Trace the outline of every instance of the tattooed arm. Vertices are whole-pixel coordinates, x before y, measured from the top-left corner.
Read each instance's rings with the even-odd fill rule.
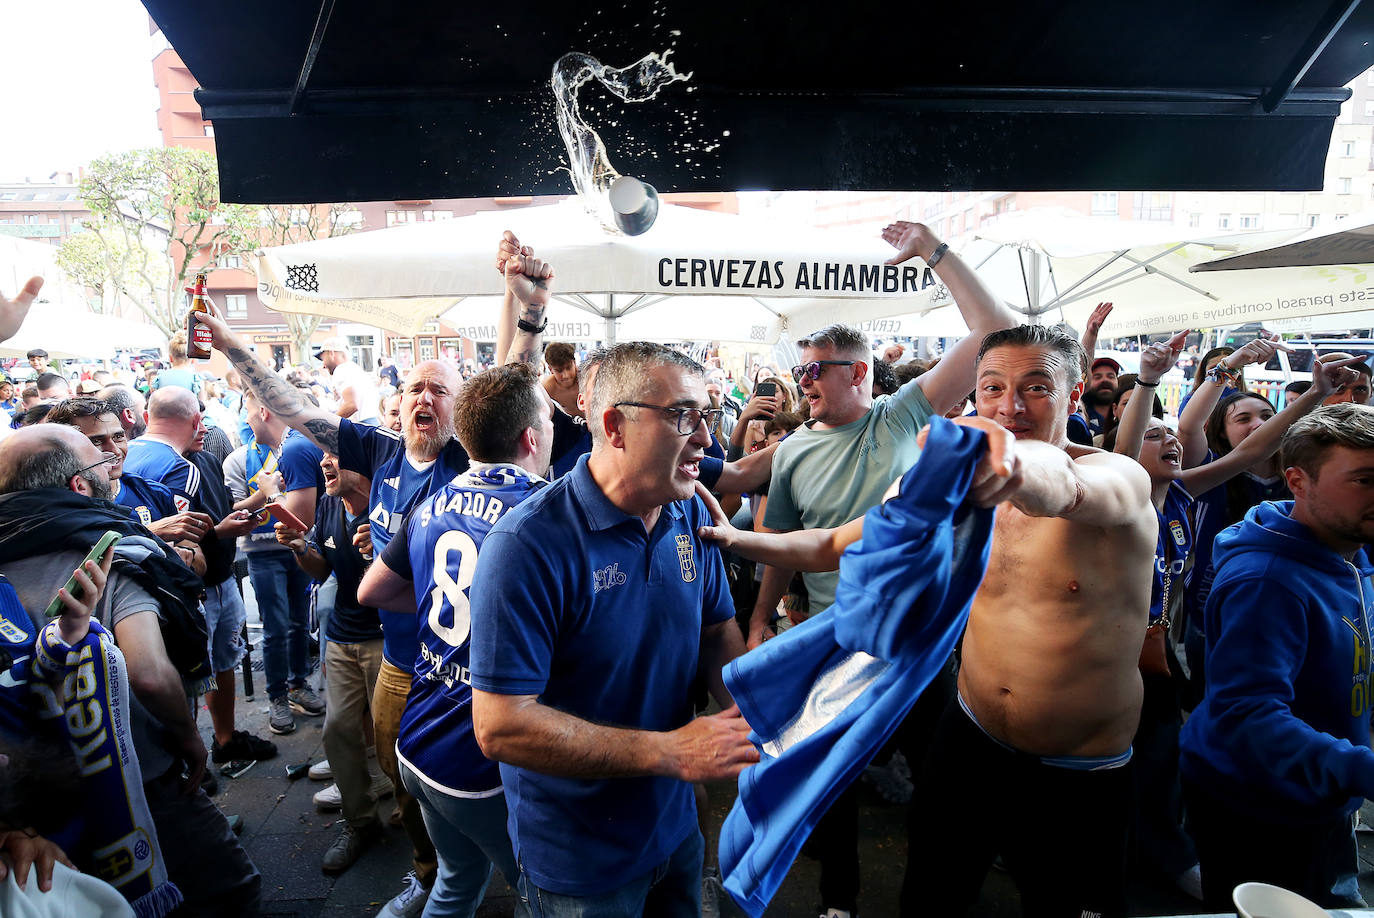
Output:
[[[196,318],[211,329],[213,346],[226,356],[262,404],[289,426],[303,433],[324,451],[337,454],[339,447],[338,436],[340,417],[310,403],[299,390],[273,371],[249,349],[248,345],[228,327],[215,305],[210,303],[210,314],[198,313]]]
[[[504,272],[507,288],[502,322],[514,325],[517,318],[533,327],[541,327],[545,321],[545,311],[551,294],[552,266],[529,255],[512,255],[506,262]],[[537,367],[541,354],[542,332],[530,332],[517,327],[509,350],[500,361],[503,365],[518,362],[530,363]]]

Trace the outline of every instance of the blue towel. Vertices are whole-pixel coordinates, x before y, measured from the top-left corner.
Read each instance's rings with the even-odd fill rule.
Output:
[[[844,552],[835,603],[827,610],[728,665],[723,678],[753,731],[751,738],[761,748],[762,760],[739,776],[739,795],[721,830],[719,858],[725,888],[750,916],[762,914],[814,826],[895,731],[919,695],[946,663],[967,621],[968,610],[987,563],[994,513],[963,502],[986,439],[980,431],[936,418],[919,461],[903,476],[898,495],[865,515],[863,538]]]

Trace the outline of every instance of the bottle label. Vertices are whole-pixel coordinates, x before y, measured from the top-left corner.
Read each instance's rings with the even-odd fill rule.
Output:
[[[195,351],[202,353],[208,356],[212,349],[212,333],[210,328],[202,323],[196,322],[193,326],[191,333],[191,342]]]

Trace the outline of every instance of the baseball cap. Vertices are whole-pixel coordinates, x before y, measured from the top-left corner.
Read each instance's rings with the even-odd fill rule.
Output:
[[[337,351],[348,355],[349,351],[347,340],[342,336],[333,336],[326,339],[313,349],[313,355],[318,359],[323,352],[330,351]]]
[[[1122,368],[1121,364],[1112,358],[1106,357],[1097,357],[1092,363],[1090,369],[1095,369],[1100,365],[1110,365],[1117,373],[1121,372]]]

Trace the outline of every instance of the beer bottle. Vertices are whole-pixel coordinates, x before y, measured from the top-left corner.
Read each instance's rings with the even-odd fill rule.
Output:
[[[206,291],[207,272],[196,272],[194,285],[190,290],[192,296],[189,310],[186,317],[187,355],[190,360],[204,361],[210,359],[212,350],[212,336],[211,329],[194,318],[197,312],[209,313]]]

